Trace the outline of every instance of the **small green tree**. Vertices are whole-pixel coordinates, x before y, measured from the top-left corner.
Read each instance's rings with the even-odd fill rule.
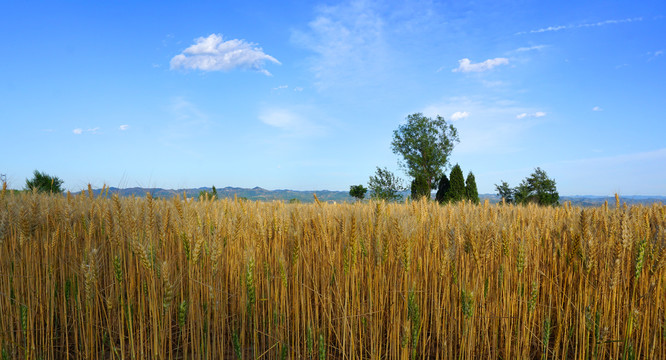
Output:
[[[524,204],[532,202],[542,205],[559,205],[559,195],[556,188],[556,184],[555,180],[548,177],[545,171],[537,167],[531,175],[523,180],[519,186],[514,190],[514,194],[516,203]]]
[[[470,171],[466,179],[465,186],[466,194],[466,198],[476,204],[478,204],[480,201],[478,193],[477,187],[473,173]]]
[[[422,198],[430,199],[431,195],[431,190],[425,178],[419,175],[412,181],[411,186],[411,196],[412,200],[418,200]]]
[[[63,191],[61,187],[64,181],[56,177],[35,170],[32,179],[26,179],[26,190],[41,192],[61,193]]]
[[[439,182],[438,186],[438,190],[436,194],[436,200],[440,203],[442,203],[446,201],[448,194],[451,185],[449,180],[445,174],[443,174]]]
[[[403,198],[399,192],[404,190],[401,179],[396,176],[386,168],[382,169],[377,166],[375,176],[370,176],[369,180],[368,187],[371,192],[371,197],[374,199],[381,199],[389,201],[397,201]]]
[[[349,195],[358,199],[358,200],[362,200],[365,196],[366,193],[368,189],[366,188],[362,185],[351,185],[350,188]]]
[[[495,187],[499,197],[503,199],[508,204],[509,204],[513,203],[514,199],[514,189],[512,189],[506,181],[501,181],[500,185],[495,184]]]
[[[452,169],[450,175],[450,188],[445,197],[445,201],[456,202],[466,199],[466,194],[465,183],[463,173],[459,165],[457,163]]]

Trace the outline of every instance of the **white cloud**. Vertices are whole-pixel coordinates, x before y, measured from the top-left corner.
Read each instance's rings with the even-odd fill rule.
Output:
[[[288,110],[282,109],[271,109],[263,112],[259,115],[259,119],[264,123],[271,126],[284,129],[292,129],[298,127],[299,123],[301,123],[301,119],[297,115],[293,113]]]
[[[228,71],[236,68],[257,71],[266,75],[271,75],[268,71],[264,69],[264,63],[269,62],[280,64],[278,60],[271,56],[264,53],[262,49],[255,44],[236,39],[224,41],[221,34],[212,34],[205,38],[201,36],[195,40],[195,44],[185,49],[181,54],[174,56],[171,60],[170,65],[171,69],[198,69],[204,71]]]
[[[310,109],[306,107],[297,107],[293,109],[287,108],[268,108],[261,111],[258,116],[259,120],[265,124],[278,129],[282,130],[285,134],[298,137],[315,136],[323,134],[325,128],[311,120],[313,117],[314,109]]]
[[[459,67],[452,70],[454,72],[481,72],[490,70],[495,67],[501,65],[505,65],[509,63],[509,60],[506,58],[499,58],[489,59],[484,61],[480,63],[471,63],[470,59],[466,58],[459,60]]]
[[[530,33],[539,33],[557,31],[569,29],[585,28],[590,27],[596,27],[614,24],[628,23],[641,21],[644,19],[641,17],[637,17],[635,18],[629,18],[617,20],[608,20],[592,23],[586,23],[574,25],[563,25],[551,26],[544,28],[516,33],[516,35],[520,35]]]
[[[294,90],[296,92],[301,92],[305,89],[302,87],[295,87]]]
[[[521,47],[515,50],[517,52],[526,52],[536,50],[540,50],[546,47],[546,45],[534,45],[536,46],[525,47]]]
[[[463,119],[468,117],[469,115],[469,113],[465,111],[461,112],[460,111],[453,113],[450,117],[452,121],[455,121]]]
[[[72,132],[77,135],[81,135],[83,133],[83,129],[79,128],[77,128],[72,131]]]
[[[530,113],[526,113],[526,112],[516,115],[516,119],[522,119],[528,117],[532,117],[537,118],[546,116],[546,114],[545,112],[537,111],[539,112]]]
[[[594,106],[592,109],[592,111],[603,111],[603,109],[602,108],[598,106]]]
[[[121,131],[124,131],[128,129],[129,127],[129,125],[125,125],[127,124],[123,125],[120,125],[119,128]]]
[[[273,90],[278,90],[287,89],[288,87],[288,85],[282,85],[278,86],[272,89]]]

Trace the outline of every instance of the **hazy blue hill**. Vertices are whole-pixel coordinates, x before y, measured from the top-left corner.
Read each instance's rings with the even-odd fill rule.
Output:
[[[315,192],[321,201],[342,202],[351,202],[356,201],[345,191],[332,191],[328,190],[302,191],[285,189],[269,190],[258,187],[250,188],[226,187],[217,189],[218,198],[245,198],[249,200],[270,201],[279,200],[287,202],[294,199],[306,203],[313,202]],[[137,187],[123,189],[112,187],[108,190],[110,194],[118,194],[122,196],[135,196],[144,197],[149,191],[153,197],[168,198],[185,195],[191,198],[197,198],[201,190],[212,191],[209,187],[182,189],[145,188]],[[576,195],[574,196],[560,196],[560,203],[570,201],[573,206],[582,206],[586,207],[601,206],[606,201],[613,207],[616,199],[612,196]],[[654,203],[666,203],[666,196],[655,196],[633,195],[631,196],[620,196],[620,201],[629,205],[636,205],[640,204],[647,205]],[[490,203],[498,203],[501,199],[495,194],[480,194],[481,201],[488,199]],[[403,198],[407,198],[410,192],[402,192]],[[98,195],[102,189],[94,189],[93,192]]]

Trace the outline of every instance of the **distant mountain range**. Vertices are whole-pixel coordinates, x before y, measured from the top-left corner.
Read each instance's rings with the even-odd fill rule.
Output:
[[[218,198],[242,198],[254,201],[295,201],[307,203],[314,201],[314,193],[320,201],[339,202],[351,202],[355,200],[345,191],[318,190],[314,191],[303,191],[283,189],[277,190],[269,190],[258,187],[250,188],[226,187],[216,189]],[[108,189],[109,194],[118,194],[122,196],[144,196],[149,192],[153,197],[168,198],[185,195],[191,198],[197,198],[202,190],[211,192],[213,188],[207,187],[184,189],[143,188],[137,187],[123,189],[112,187]],[[613,207],[616,199],[612,196],[575,195],[577,196],[560,196],[560,203],[570,202],[575,206],[601,206],[606,201]],[[630,205],[660,203],[666,203],[666,196],[646,196],[635,195],[631,196],[621,196],[620,201]],[[501,199],[495,194],[480,194],[481,201],[488,199],[490,203],[498,203]],[[102,191],[94,188],[93,192],[97,195]],[[410,194],[406,191],[402,193],[405,198]]]

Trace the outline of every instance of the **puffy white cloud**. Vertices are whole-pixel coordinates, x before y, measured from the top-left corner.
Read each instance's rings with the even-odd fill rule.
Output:
[[[495,67],[501,65],[507,65],[510,61],[506,58],[499,58],[489,59],[484,61],[480,63],[473,63],[467,58],[459,60],[459,67],[452,70],[454,72],[481,72],[490,70]]]
[[[534,117],[541,117],[546,116],[546,113],[544,112],[536,112],[535,114],[534,112]]]
[[[83,129],[79,128],[77,128],[72,131],[72,132],[77,135],[81,135],[83,133]]]
[[[129,125],[123,124],[125,125],[120,125],[119,128],[121,131],[124,131],[128,129],[129,127]]]
[[[454,121],[460,120],[468,117],[469,115],[469,113],[465,111],[461,112],[460,111],[453,113],[451,116],[451,120]]]
[[[594,111],[603,111],[603,110],[602,108],[598,106],[595,106],[591,109]]]
[[[171,69],[198,69],[204,71],[227,71],[238,68],[242,69],[258,71],[266,75],[271,75],[268,71],[264,69],[264,63],[269,62],[280,64],[278,60],[271,56],[263,52],[262,48],[256,46],[256,44],[245,42],[245,40],[233,39],[224,41],[221,34],[212,34],[205,38],[201,36],[195,40],[195,44],[185,49],[182,53],[175,56],[171,59],[170,64]]]

